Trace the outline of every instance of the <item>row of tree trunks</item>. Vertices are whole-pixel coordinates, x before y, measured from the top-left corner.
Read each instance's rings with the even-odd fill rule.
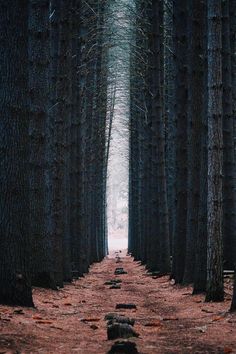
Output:
[[[1,62],[2,75],[1,80],[3,92],[0,103],[1,109],[1,186],[2,196],[0,205],[1,211],[1,246],[0,303],[33,306],[31,285],[56,289],[76,276],[81,275],[88,271],[90,264],[103,258],[106,254],[105,195],[105,172],[106,91],[102,85],[106,70],[106,61],[102,49],[103,27],[106,2],[91,0],[83,4],[78,0],[63,1],[43,0],[29,0],[12,3],[0,2],[2,51]]]
[[[176,283],[193,284],[193,293],[206,292],[206,301],[222,301],[224,297],[223,284],[223,268],[233,269],[235,261],[235,134],[233,119],[235,111],[235,92],[233,83],[235,82],[235,6],[228,1],[210,0],[172,1],[165,3],[161,0],[153,0],[151,6],[145,5],[139,0],[136,14],[138,26],[141,30],[136,32],[136,55],[131,67],[131,100],[130,177],[130,213],[129,250],[151,270],[166,274],[170,272]],[[144,102],[138,88],[142,81],[148,89]],[[170,269],[170,259],[173,265]]]

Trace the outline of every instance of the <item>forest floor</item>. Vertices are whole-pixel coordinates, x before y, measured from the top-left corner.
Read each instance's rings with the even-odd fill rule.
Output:
[[[224,303],[205,303],[203,295],[191,296],[191,287],[176,286],[166,277],[158,278],[148,275],[144,267],[123,253],[120,264],[116,263],[114,256],[107,258],[102,262],[92,266],[89,274],[57,291],[38,289],[34,289],[34,295],[35,309],[0,306],[1,317],[0,322],[0,354],[7,353],[21,354],[25,353],[66,354],[76,353],[87,354],[106,354],[116,340],[107,340],[107,324],[104,318],[107,313],[116,313],[136,319],[134,330],[140,334],[139,338],[130,338],[129,340],[136,343],[138,352],[143,354],[198,353],[236,353],[236,315],[229,313],[231,285],[229,280],[226,285],[226,299]],[[121,289],[112,289],[103,283],[109,280],[118,278],[122,280]],[[134,303],[138,309],[115,310],[117,303]],[[123,267],[128,274],[114,276],[115,267]]]

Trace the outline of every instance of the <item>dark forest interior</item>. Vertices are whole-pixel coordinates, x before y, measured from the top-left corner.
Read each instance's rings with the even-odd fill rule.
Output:
[[[216,336],[209,334],[210,347],[187,347],[179,342],[178,348],[164,343],[176,330],[175,314],[168,312],[165,339],[158,349],[158,334],[154,332],[155,344],[149,344],[149,349],[144,347],[145,336],[150,332],[142,332],[142,321],[138,325],[142,339],[134,339],[138,337],[129,318],[108,318],[109,353],[236,353],[235,324],[236,300],[236,0],[0,0],[0,325],[12,325],[1,321],[2,315],[13,308],[32,317],[32,311],[38,311],[39,299],[45,294],[52,300],[73,286],[79,288],[73,294],[75,302],[83,293],[92,278],[96,286],[86,293],[89,299],[95,288],[101,302],[113,301],[105,291],[105,283],[108,281],[117,303],[122,280],[132,298],[139,291],[140,299],[148,298],[148,286],[152,294],[164,294],[168,303],[173,296],[174,305],[183,315],[184,301],[179,294],[184,288],[189,296],[189,306],[195,315],[196,300],[209,307],[215,317],[229,321],[222,326],[230,333],[220,348]],[[52,353],[52,349],[46,348],[39,352],[36,343],[30,350],[26,348],[20,338],[24,331],[19,327],[19,338],[14,326],[14,317],[11,321],[13,326],[3,336],[11,351],[3,351],[4,353]],[[108,241],[115,224],[119,232],[128,235],[128,253],[122,250],[108,256]],[[140,275],[147,287],[147,293],[141,289],[136,267],[140,267]],[[89,349],[88,354],[107,352],[108,347]],[[59,353],[70,353],[71,347],[54,348]],[[149,315],[159,308],[157,303],[149,307]],[[127,303],[116,311],[131,310]],[[184,322],[183,327],[187,332],[191,326]],[[171,311],[160,301],[163,311]],[[122,345],[112,339],[125,339]],[[162,279],[169,293],[162,289]],[[66,322],[61,331],[68,331]],[[102,300],[102,286],[104,286],[104,299]],[[203,323],[195,328],[205,328]],[[113,280],[103,279],[100,274]],[[119,203],[114,195],[119,195]],[[183,308],[178,299],[183,300]],[[88,332],[86,335],[93,342]]]

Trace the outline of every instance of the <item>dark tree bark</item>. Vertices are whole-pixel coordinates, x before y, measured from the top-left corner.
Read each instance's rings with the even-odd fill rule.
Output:
[[[32,251],[31,263],[32,281],[33,285],[44,287],[50,287],[55,288],[52,271],[52,266],[51,255],[52,253],[48,219],[49,212],[48,203],[48,177],[50,174],[50,165],[48,159],[50,152],[50,147],[48,144],[48,139],[47,128],[48,124],[49,84],[49,1],[31,0],[29,7],[29,67],[30,121],[29,129],[30,143],[30,176],[29,180],[30,188],[30,228]]]
[[[164,52],[164,97],[166,128],[166,163],[167,185],[167,194],[169,217],[170,241],[170,245],[171,255],[172,255],[174,230],[175,230],[175,217],[176,211],[175,204],[175,162],[176,158],[175,153],[176,146],[175,145],[176,127],[176,123],[174,111],[174,104],[173,100],[174,90],[174,63],[173,50],[174,46],[173,39],[173,2],[172,0],[169,2],[165,2],[164,5]]]
[[[224,158],[223,171],[224,176],[223,189],[223,210],[224,214],[223,221],[224,260],[224,267],[227,269],[233,269],[234,267],[236,244],[236,214],[235,183],[235,171],[234,136],[234,119],[233,110],[232,87],[232,72],[231,55],[230,32],[229,1],[227,0],[222,2],[222,43],[223,55],[222,59],[223,67],[222,65],[223,75],[223,137],[224,149],[223,154]]]
[[[164,102],[162,77],[164,69],[163,64],[163,57],[164,53],[163,48],[163,2],[158,0],[153,0],[152,5],[153,21],[152,25],[153,37],[153,70],[152,74],[153,78],[152,92],[153,96],[152,107],[152,127],[154,139],[155,155],[154,158],[156,160],[157,178],[152,181],[157,184],[158,212],[157,218],[159,219],[159,230],[156,230],[156,236],[159,240],[159,260],[159,271],[164,274],[170,272],[170,266],[169,221],[167,198],[166,169],[165,154],[165,138],[164,115]]]
[[[222,198],[223,154],[222,112],[222,96],[223,92],[222,87],[222,27],[221,18],[222,16],[221,1],[217,0],[208,0],[208,91],[208,198],[207,202],[208,208],[208,236],[207,259],[207,286],[206,301],[223,301],[224,297],[223,279],[222,238],[222,223],[223,219]]]
[[[203,43],[204,33],[204,1],[193,0],[188,2],[189,10],[189,26],[188,31],[191,39],[189,42],[188,58],[189,62],[189,78],[188,83],[189,87],[188,122],[188,186],[187,209],[187,226],[185,271],[183,281],[185,283],[192,283],[194,279],[195,265],[195,254],[199,227],[198,222],[200,191],[200,167],[201,161],[199,158],[199,151],[201,151],[201,138],[204,128],[202,122],[205,113],[203,107],[204,109],[204,47]]]
[[[230,3],[229,9],[230,15],[230,34],[231,56],[231,64],[232,86],[232,98],[233,108],[232,106],[233,113],[233,117],[235,117],[236,111],[236,2],[234,1]],[[234,281],[234,290],[233,297],[231,305],[231,311],[235,311],[236,309],[236,277],[235,275]],[[234,138],[234,161],[236,157],[236,121],[235,119],[233,120],[234,124],[233,128]],[[236,244],[234,239],[233,249],[232,249],[234,256],[234,267],[235,273],[236,275]],[[235,178],[234,176],[234,180],[235,182]]]
[[[63,171],[64,163],[64,129],[63,112],[58,108],[62,106],[61,97],[61,89],[63,81],[61,77],[61,62],[63,62],[64,58],[61,52],[60,37],[61,39],[61,1],[52,0],[50,6],[50,18],[51,22],[50,31],[50,53],[51,57],[50,70],[50,105],[49,110],[51,139],[53,143],[53,147],[51,161],[52,174],[51,187],[52,202],[51,207],[51,230],[53,250],[53,268],[55,281],[58,286],[63,287],[63,247],[64,225],[63,197],[64,197]]]
[[[72,8],[72,0],[66,1],[61,0],[61,17],[60,48],[60,80],[58,83],[58,89],[60,102],[59,106],[61,118],[64,122],[64,141],[61,142],[62,154],[64,154],[63,169],[63,199],[62,210],[64,220],[63,243],[63,280],[69,282],[72,280],[71,273],[71,228],[70,230],[71,222],[71,197],[70,193],[71,187],[71,177],[72,167],[71,162],[72,144],[71,140],[72,128],[72,83],[75,78],[72,74],[72,55],[73,17],[75,12],[75,8]]]
[[[234,284],[233,297],[232,299],[230,311],[233,312],[235,312],[236,310],[236,273],[235,271],[234,278]]]
[[[187,0],[182,0],[174,3],[174,32],[175,54],[175,115],[177,123],[176,138],[176,218],[174,235],[173,254],[173,264],[172,275],[177,283],[181,283],[183,279],[185,264],[186,240],[187,210],[187,114],[188,92],[188,78],[187,59],[186,54],[188,50],[187,21]]]
[[[207,11],[207,1],[203,1],[201,2],[195,2],[196,12],[198,8],[198,21],[194,21],[195,33],[199,35],[198,39],[199,47],[198,48],[200,59],[196,68],[196,79],[199,85],[197,96],[198,96],[196,108],[198,109],[201,116],[200,167],[200,190],[199,201],[198,224],[198,230],[195,251],[195,259],[194,282],[193,294],[205,292],[206,288],[207,251],[207,184],[208,162],[207,154],[208,130],[207,107],[207,70],[204,68],[207,68],[207,41],[206,37],[207,27],[207,21],[206,17]],[[201,92],[202,96],[198,94]]]
[[[0,181],[1,196],[0,209],[1,218],[0,235],[0,303],[24,306],[33,306],[32,295],[29,274],[29,246],[30,242],[29,225],[29,206],[28,165],[29,140],[28,135],[29,122],[27,102],[28,92],[27,88],[28,78],[28,1],[22,0],[8,2],[1,0],[0,5],[1,18],[0,25],[1,55],[0,65],[1,73],[0,81],[2,93],[0,97],[1,117],[0,142],[1,158]]]
[[[70,158],[71,168],[70,198],[71,206],[71,223],[70,227],[71,239],[71,257],[72,275],[77,273],[76,263],[79,258],[79,222],[80,218],[79,191],[80,180],[79,179],[79,172],[80,168],[79,159],[80,142],[79,137],[80,122],[79,85],[80,60],[81,52],[80,54],[79,34],[81,18],[80,17],[81,5],[79,0],[74,0],[73,4],[72,25],[72,36],[73,34],[72,43],[72,92],[71,127],[71,139],[72,149]]]
[[[229,9],[230,13],[230,35],[231,55],[231,64],[232,84],[232,88],[233,108],[233,113],[235,117],[236,109],[236,59],[236,5],[235,1],[231,1]],[[234,151],[236,154],[236,121],[234,118]]]

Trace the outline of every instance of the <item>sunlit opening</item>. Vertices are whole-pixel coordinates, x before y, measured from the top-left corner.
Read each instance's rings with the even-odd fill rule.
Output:
[[[131,32],[130,13],[133,2],[132,0],[119,0],[119,2],[114,1],[109,5],[108,12],[110,12],[107,17],[108,21],[107,27],[110,35],[110,40],[113,44],[108,51],[108,93],[107,116],[107,128],[108,150],[109,157],[108,162],[107,187],[107,215],[108,237],[108,244],[109,252],[119,249],[127,249],[128,245],[128,199],[129,163],[128,159],[129,153],[129,125],[130,103],[130,46]]]

